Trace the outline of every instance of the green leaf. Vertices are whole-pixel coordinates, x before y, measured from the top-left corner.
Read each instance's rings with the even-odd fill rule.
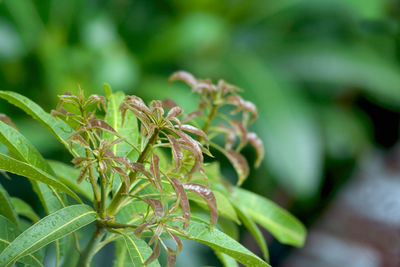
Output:
[[[71,166],[61,162],[52,160],[47,160],[53,170],[60,181],[72,189],[79,194],[92,201],[93,199],[92,188],[89,181],[85,180],[78,184],[77,179],[80,173],[79,169],[74,168]]]
[[[11,201],[11,199],[8,193],[0,183],[0,215],[2,215],[8,219],[16,224],[18,224],[18,217],[15,209]]]
[[[218,258],[225,267],[239,267],[239,265],[234,258],[231,257],[223,253],[216,251],[215,252],[215,253]]]
[[[20,133],[5,123],[0,122],[0,142],[7,146],[10,155],[11,155],[17,159],[34,166],[43,171],[53,176],[54,173],[50,166],[33,145]],[[40,200],[45,210],[48,214],[66,206],[66,200],[64,195],[53,188],[53,187],[31,180],[32,185]]]
[[[123,239],[124,239],[127,252],[127,255],[124,262],[123,261],[124,265],[116,265],[119,266],[125,266],[140,267],[144,266],[145,261],[149,258],[152,253],[152,250],[147,244],[144,240],[138,238],[133,235],[131,235],[123,234]],[[154,260],[150,265],[146,265],[152,267],[156,267],[160,266],[158,260]]]
[[[220,231],[215,227],[211,228],[208,224],[198,222],[191,220],[190,224],[186,230],[186,233],[190,236],[182,235],[177,232],[175,233],[179,235],[184,238],[190,239],[207,245],[212,248],[216,251],[224,253],[233,258],[239,262],[247,266],[270,266],[256,255],[244,247],[239,243],[224,233]]]
[[[269,259],[269,254],[267,246],[265,239],[263,235],[258,227],[243,208],[239,205],[238,206],[237,201],[232,201],[232,203],[240,219],[253,236],[259,245],[261,250],[263,254],[264,259],[268,261]]]
[[[44,111],[41,107],[26,97],[14,92],[8,91],[0,91],[0,98],[2,98],[21,109],[38,121],[51,131],[56,137],[65,147],[69,148],[68,144],[65,140],[69,137],[74,133],[74,130],[63,121],[56,119],[48,113]]]
[[[15,209],[17,213],[18,214],[26,217],[33,221],[34,223],[40,220],[40,218],[35,212],[29,204],[18,198],[12,197],[11,200],[11,202]]]
[[[75,199],[79,202],[82,203],[80,199],[73,191],[63,184],[61,183],[52,176],[31,165],[18,160],[12,158],[0,153],[0,169],[4,170],[11,173],[15,174],[44,183],[62,191],[69,195]]]
[[[121,103],[125,99],[125,94],[122,92],[118,92],[110,95],[108,99],[107,108],[107,112],[105,117],[105,121],[116,130],[119,134],[121,136],[133,144],[138,144],[138,129],[137,120],[135,116],[132,112],[127,112],[124,119],[124,123],[122,126],[122,119],[121,112],[119,108]],[[113,146],[113,151],[115,155],[122,156],[126,156],[129,154],[130,160],[135,159],[138,155],[131,145],[125,142],[121,142]],[[106,139],[113,140],[117,138],[116,136],[108,133],[104,133],[104,136]]]
[[[57,211],[45,217],[18,236],[0,255],[0,266],[9,266],[18,259],[31,253],[64,236],[69,234],[94,221],[97,216],[96,212],[90,207],[86,205],[73,205]]]
[[[306,236],[306,230],[302,223],[292,215],[271,201],[263,197],[243,189],[237,188],[234,189],[234,199],[237,206],[244,210],[253,220],[268,230],[276,239],[282,243],[300,247],[304,244]]]
[[[3,216],[0,216],[0,254],[21,232],[19,228]],[[43,267],[43,265],[41,264],[44,254],[38,253],[34,253],[36,254],[31,254],[26,256],[19,259],[19,262],[23,263],[29,266],[38,266]]]

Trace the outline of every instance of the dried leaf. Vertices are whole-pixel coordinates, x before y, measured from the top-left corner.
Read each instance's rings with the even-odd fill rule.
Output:
[[[214,195],[210,189],[202,185],[194,183],[189,183],[183,185],[185,189],[192,191],[192,192],[197,194],[203,198],[206,201],[210,211],[211,222],[209,223],[214,226],[217,222],[218,218],[217,205],[216,200]]]

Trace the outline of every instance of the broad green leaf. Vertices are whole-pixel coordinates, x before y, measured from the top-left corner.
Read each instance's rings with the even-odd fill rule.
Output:
[[[125,257],[124,265],[116,265],[118,266],[135,267],[139,267],[144,266],[145,261],[149,258],[152,253],[152,249],[147,244],[144,240],[138,238],[134,235],[123,234],[123,238],[125,243],[127,254]],[[154,260],[151,264],[146,266],[155,267],[160,266],[158,260]]]
[[[239,267],[239,265],[234,258],[231,257],[221,252],[215,251],[215,253],[218,258],[225,267]]]
[[[0,153],[0,169],[31,179],[41,182],[60,190],[71,196],[79,202],[82,203],[80,199],[73,191],[50,175],[33,166],[28,164],[12,158]]]
[[[179,235],[184,238],[190,239],[207,245],[212,248],[216,251],[224,253],[229,256],[233,258],[239,262],[247,266],[271,266],[265,262],[253,253],[247,249],[239,243],[227,235],[220,231],[214,227],[212,228],[207,224],[191,220],[190,224],[186,230],[186,233],[190,236],[182,235],[176,232]]]
[[[254,222],[243,209],[240,205],[237,204],[237,201],[232,201],[232,205],[234,206],[237,213],[240,219],[253,236],[259,245],[262,252],[265,260],[269,260],[269,254],[266,242],[264,237],[257,225]]]
[[[238,188],[236,187],[234,191],[234,200],[238,207],[242,208],[251,218],[253,220],[268,230],[276,239],[282,243],[300,247],[304,244],[306,236],[306,230],[302,223],[292,215],[271,201],[263,197],[243,189]]]
[[[17,214],[10,197],[8,193],[2,185],[0,183],[0,215],[2,215],[11,221],[16,224],[18,224],[18,218]]]
[[[0,215],[0,254],[21,232],[19,228],[10,221],[4,217]],[[19,262],[26,264],[29,266],[38,266],[43,267],[42,263],[41,263],[44,254],[36,253],[25,256],[20,259],[19,258]]]
[[[77,179],[79,176],[79,170],[71,166],[61,162],[52,160],[48,160],[51,167],[54,171],[59,180],[66,185],[71,188],[76,192],[89,200],[93,200],[92,188],[89,182],[85,179],[80,183],[78,185]]]
[[[18,198],[12,197],[11,200],[11,202],[15,209],[17,213],[18,214],[26,217],[33,221],[34,223],[40,220],[40,218],[35,212],[29,204]]]
[[[0,142],[7,146],[9,154],[16,158],[41,170],[51,175],[55,174],[54,173],[50,166],[33,145],[20,133],[5,123],[0,122]],[[57,191],[53,187],[31,180],[32,185],[40,200],[45,210],[48,214],[66,206],[66,199],[62,192]]]
[[[121,112],[119,108],[121,104],[125,97],[125,94],[122,92],[118,92],[110,95],[108,99],[107,108],[107,113],[105,117],[105,121],[110,125],[124,138],[134,145],[138,145],[138,127],[136,118],[132,112],[127,112],[124,119],[124,124],[122,124],[122,119]],[[121,142],[113,146],[113,151],[115,155],[122,156],[127,156],[129,153],[131,159],[135,159],[137,155],[135,151],[132,146],[125,142]],[[104,136],[106,139],[113,140],[117,138],[116,136],[105,132]]]
[[[10,103],[18,107],[23,110],[29,115],[49,129],[64,146],[69,147],[66,139],[71,136],[74,132],[64,121],[56,119],[48,113],[44,111],[41,107],[26,97],[14,92],[8,91],[0,91],[0,97],[6,100]]]
[[[0,266],[10,266],[14,262],[20,258],[34,252],[39,249],[56,240],[71,233],[92,222],[96,219],[97,215],[95,211],[90,207],[86,205],[73,205],[57,211],[45,217],[18,236],[0,255]]]

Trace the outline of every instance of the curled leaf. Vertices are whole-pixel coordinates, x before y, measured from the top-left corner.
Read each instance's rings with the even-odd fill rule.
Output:
[[[249,167],[246,159],[240,154],[232,150],[224,150],[223,152],[232,164],[236,171],[238,175],[238,185],[241,185],[249,175]]]
[[[156,183],[156,185],[160,191],[162,189],[161,184],[161,179],[159,167],[159,157],[154,153],[152,153],[151,156],[150,166],[150,170],[152,174],[155,179]]]
[[[185,124],[183,124],[179,126],[175,126],[178,128],[178,127],[182,130],[192,133],[199,136],[204,140],[208,140],[207,135],[201,130],[191,125]]]
[[[260,164],[264,156],[264,148],[263,143],[259,137],[254,133],[253,132],[249,132],[246,137],[247,141],[253,146],[256,151],[256,155],[257,155],[255,163],[255,167],[258,167]]]
[[[167,139],[168,139],[171,145],[171,149],[175,165],[176,170],[177,170],[181,167],[183,156],[183,154],[180,146],[178,142],[173,136],[169,135],[167,135]]]
[[[149,198],[143,198],[143,202],[144,201],[151,206],[154,212],[154,215],[157,217],[161,217],[163,214],[163,207],[162,203],[158,200]]]
[[[169,81],[171,82],[176,81],[182,81],[189,85],[189,86],[193,88],[197,83],[197,81],[192,74],[189,73],[184,71],[179,71],[174,73],[169,77]]]
[[[162,102],[162,107],[169,109],[173,109],[172,108],[177,106],[176,102],[174,100],[167,98],[165,99],[163,99]]]
[[[148,265],[159,257],[160,253],[160,247],[158,241],[153,248],[153,252],[150,256],[145,262],[145,265]]]
[[[190,208],[189,201],[183,186],[177,179],[173,178],[172,180],[171,178],[171,183],[179,199],[180,204],[182,211],[183,219],[184,217],[185,221],[183,228],[186,229],[190,220]]]
[[[185,189],[189,190],[192,192],[197,194],[205,200],[210,210],[210,217],[211,221],[210,224],[214,226],[217,222],[218,218],[217,205],[216,200],[214,195],[210,189],[202,185],[194,183],[189,183],[183,185]]]

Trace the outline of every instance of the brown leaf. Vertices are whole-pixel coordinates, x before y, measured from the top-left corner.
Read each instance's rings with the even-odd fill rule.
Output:
[[[194,134],[200,136],[203,140],[207,141],[207,135],[201,130],[191,125],[185,124],[183,124],[179,126],[175,126],[178,128],[178,127],[183,130]]]
[[[257,155],[255,163],[255,167],[258,167],[260,164],[264,156],[264,148],[263,143],[259,137],[253,132],[249,132],[246,137],[249,143],[253,146],[256,151],[256,155]]]
[[[160,191],[162,189],[160,172],[159,167],[159,157],[154,153],[152,153],[151,156],[150,167],[150,171],[155,179],[156,183],[157,186]]]
[[[166,119],[169,120],[173,118],[178,116],[184,112],[184,111],[181,107],[177,106],[176,106],[171,109],[170,110],[167,114]]]
[[[171,145],[171,149],[175,165],[176,170],[180,169],[182,163],[183,155],[181,148],[178,142],[173,136],[169,135],[167,135],[167,137]]]
[[[158,200],[149,198],[143,198],[143,202],[144,201],[151,206],[154,212],[154,215],[157,217],[162,217],[163,213],[163,207],[162,203]]]
[[[210,224],[214,226],[217,222],[218,218],[217,205],[216,200],[214,195],[210,189],[202,185],[194,183],[189,183],[183,185],[185,189],[192,191],[192,192],[197,194],[203,198],[207,203],[208,206],[210,210]]]
[[[154,247],[153,250],[152,254],[150,256],[145,262],[145,263],[143,264],[148,265],[159,257],[160,253],[160,247],[158,242],[157,242]]]
[[[150,172],[148,172],[142,164],[134,162],[131,162],[130,165],[130,167],[132,170],[140,172],[152,181],[153,179],[153,177]]]
[[[174,73],[169,77],[169,81],[171,82],[176,81],[182,81],[189,85],[189,86],[193,88],[197,83],[197,81],[193,75],[187,72],[183,71],[179,71]]]
[[[186,229],[189,223],[190,219],[190,206],[189,201],[183,186],[177,179],[173,178],[172,180],[171,178],[171,184],[173,187],[179,199],[183,217],[185,220],[185,222],[183,228]]]
[[[236,171],[238,175],[238,185],[241,185],[249,175],[249,167],[246,159],[240,154],[232,150],[224,150],[224,153],[232,164]]]
[[[177,106],[176,102],[174,100],[167,98],[162,100],[162,105],[163,107],[168,109],[172,109],[172,108]]]

